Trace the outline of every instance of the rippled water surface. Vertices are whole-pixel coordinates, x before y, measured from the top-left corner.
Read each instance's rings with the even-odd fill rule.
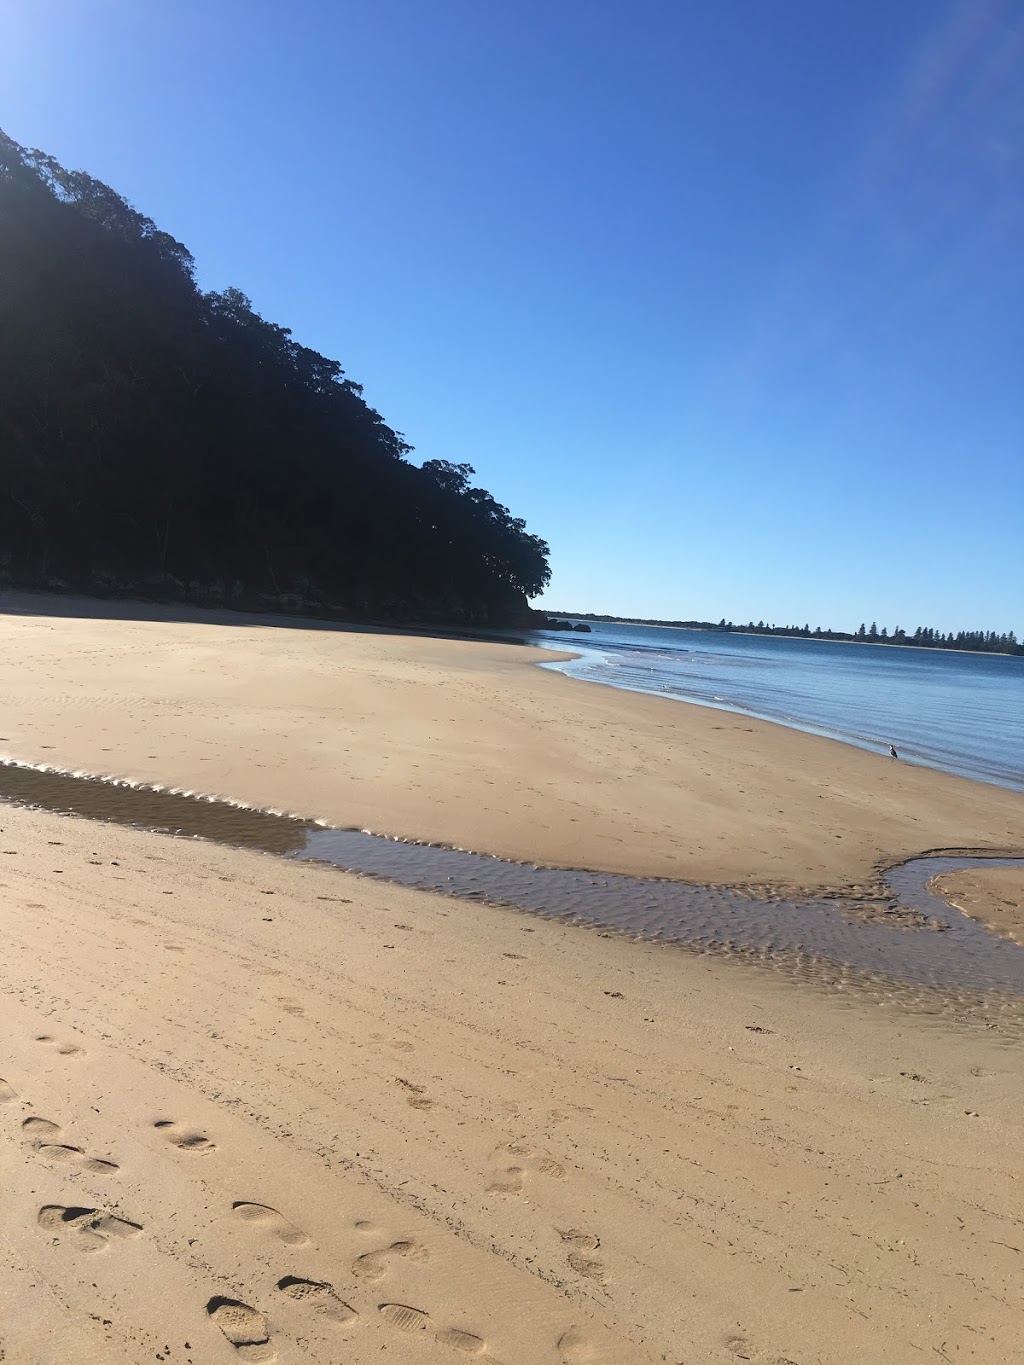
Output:
[[[229,802],[0,762],[0,800],[329,864],[429,892],[481,900],[651,941],[807,962],[827,963],[862,974],[880,974],[917,987],[1024,996],[1024,948],[994,936],[935,896],[927,887],[933,876],[962,866],[1024,865],[1024,859],[954,857],[917,859],[887,873],[888,886],[900,905],[925,917],[932,927],[914,929],[861,921],[833,898],[759,899],[735,889],[538,867],[450,849],[399,842],[357,831],[328,828],[308,820],[235,806]]]
[[[591,635],[539,632],[530,637],[533,643],[581,652],[579,659],[547,666],[584,680],[739,711],[886,753],[893,742],[903,759],[1024,791],[1024,657],[991,655],[592,622]]]

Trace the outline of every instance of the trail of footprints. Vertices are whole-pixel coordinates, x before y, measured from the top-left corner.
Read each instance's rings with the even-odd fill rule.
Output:
[[[36,1222],[54,1245],[89,1254],[105,1253],[112,1244],[138,1238],[144,1226],[106,1208],[48,1204],[39,1209]],[[246,1365],[257,1365],[277,1359],[270,1320],[262,1311],[238,1299],[217,1295],[207,1300],[206,1314]],[[425,1309],[394,1301],[376,1303],[376,1318],[386,1327],[404,1336],[426,1335],[460,1355],[487,1357],[495,1365],[500,1364],[488,1353],[486,1339],[462,1328],[436,1324]],[[36,1155],[95,1174],[114,1175],[119,1169],[115,1162],[91,1155],[71,1141],[57,1122],[32,1114],[21,1121],[22,1138]],[[336,1327],[347,1328],[361,1322],[361,1314],[338,1293],[331,1282],[287,1274],[276,1281],[276,1288],[286,1302]],[[562,1179],[565,1171],[558,1163],[519,1143],[499,1149],[494,1156],[500,1170],[489,1190],[505,1193],[522,1191],[527,1172]],[[291,1249],[309,1245],[310,1237],[270,1205],[240,1199],[230,1206],[234,1218]],[[386,1278],[395,1263],[429,1260],[428,1248],[410,1239],[403,1239],[357,1256],[349,1271],[355,1280],[370,1285]],[[167,1142],[185,1154],[209,1154],[217,1145],[204,1133],[171,1119],[158,1119],[152,1126]],[[559,1233],[568,1250],[568,1262],[579,1274],[603,1279],[603,1266],[588,1254],[599,1246],[598,1238],[573,1230]],[[591,1341],[574,1327],[561,1335],[556,1345],[563,1365],[575,1365],[591,1357]],[[7,1081],[0,1077],[0,1106],[16,1103],[20,1096]],[[53,1046],[64,1055],[80,1054],[82,1049],[44,1035],[36,1040]],[[374,1225],[360,1219],[353,1226],[366,1235],[377,1231]],[[419,1087],[400,1082],[411,1094],[414,1105],[422,1093]]]

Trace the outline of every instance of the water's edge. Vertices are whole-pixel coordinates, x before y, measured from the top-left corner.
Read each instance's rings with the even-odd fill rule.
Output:
[[[653,696],[769,724],[826,739],[869,753],[887,755],[889,742],[853,729],[837,720],[823,720],[791,713],[792,698],[771,707],[701,691],[682,674],[664,675],[649,681],[638,676],[637,667],[628,667],[615,658],[620,641],[604,641],[598,633],[590,644],[580,644],[574,658],[538,661],[538,667],[584,683],[645,696]],[[991,768],[980,761],[965,762],[963,755],[937,750],[898,733],[896,738],[902,762],[1016,792],[1024,792],[1024,774],[1016,769]],[[526,641],[542,648],[554,648],[550,634],[536,632]],[[984,660],[994,656],[959,651],[929,651]],[[690,657],[704,657],[704,651],[679,648]],[[771,637],[783,641],[806,643],[793,637]],[[636,650],[655,648],[652,644],[636,643]],[[707,634],[680,628],[681,635]],[[730,683],[720,682],[716,685],[728,691]],[[758,640],[766,637],[748,636],[742,638]]]
[[[942,900],[929,887],[935,875],[970,866],[1024,866],[1024,857],[993,857],[951,853],[915,858],[882,874],[892,902],[862,901],[831,895],[756,897],[741,889],[534,866],[432,845],[408,843],[360,831],[331,828],[312,820],[185,792],[0,760],[0,801],[329,865],[425,891],[501,905],[642,940],[760,959],[819,966],[860,977],[895,979],[913,989],[996,994],[1024,1000],[1024,948],[998,937]]]

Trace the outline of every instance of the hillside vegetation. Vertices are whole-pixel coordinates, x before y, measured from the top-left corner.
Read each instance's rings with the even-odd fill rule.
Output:
[[[191,253],[109,187],[0,135],[0,580],[16,586],[315,611],[333,616],[481,624],[521,621],[548,579],[547,546],[486,491],[471,485],[472,467],[433,459],[418,467],[408,461],[411,448],[367,403],[339,364],[296,342],[288,329],[261,318],[238,288],[206,293],[197,286]]]

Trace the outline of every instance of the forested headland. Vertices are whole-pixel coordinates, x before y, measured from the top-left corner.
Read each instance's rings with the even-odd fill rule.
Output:
[[[503,624],[529,620],[528,601],[548,583],[548,546],[486,491],[471,484],[472,466],[435,459],[415,467],[409,445],[367,403],[339,364],[296,342],[288,329],[260,317],[240,290],[201,291],[189,250],[97,180],[0,134],[0,583],[20,587],[315,612],[339,618]]]
[[[1024,644],[1020,643],[1013,631],[1003,632],[973,630],[944,633],[929,627],[917,627],[911,633],[897,625],[891,633],[873,621],[869,627],[862,623],[855,632],[846,632],[820,627],[769,624],[761,621],[742,624],[722,619],[717,622],[690,620],[667,620],[644,618],[629,618],[589,613],[561,612],[557,614],[575,620],[684,628],[725,633],[738,633],[903,646],[1017,655],[1024,655]]]

